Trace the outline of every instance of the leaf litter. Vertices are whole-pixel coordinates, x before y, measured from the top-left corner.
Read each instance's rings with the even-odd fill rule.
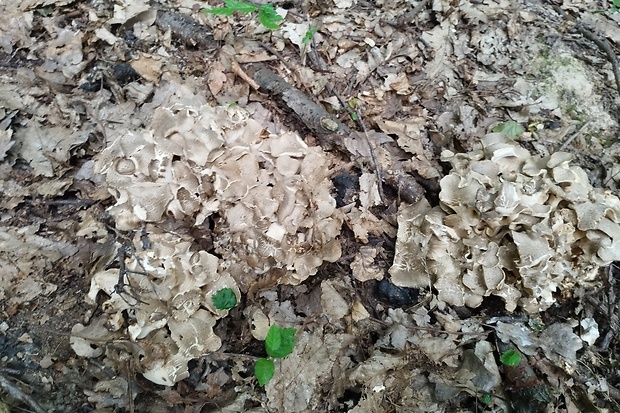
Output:
[[[614,278],[620,247],[617,152],[613,63],[574,29],[573,16],[615,46],[616,14],[594,13],[592,3],[521,5],[503,1],[477,3],[377,1],[372,6],[353,0],[283,12],[282,30],[268,31],[250,16],[215,17],[186,2],[176,10],[156,9],[146,2],[120,2],[111,10],[94,3],[71,9],[62,1],[26,1],[1,7],[6,34],[0,42],[4,72],[0,77],[0,135],[3,241],[0,301],[5,320],[0,335],[8,379],[1,380],[11,403],[24,403],[34,410],[67,411],[84,404],[100,411],[196,411],[212,403],[231,411],[453,411],[538,412],[548,405],[559,411],[616,411],[620,400],[617,379],[606,360],[617,359],[613,333],[618,327]],[[256,346],[273,324],[299,330],[293,354],[277,363],[273,379],[261,390],[250,374],[254,360],[264,356]],[[289,101],[284,104],[255,76],[257,62],[265,62],[296,100],[331,102],[316,124]],[[39,403],[17,391],[21,371],[35,363],[39,375],[29,382]],[[221,311],[210,298],[226,287],[234,293],[239,307]],[[524,355],[516,366],[504,366],[498,360],[508,347]],[[339,111],[351,105],[362,115],[364,131]],[[423,199],[407,198],[404,176],[425,192]],[[522,125],[514,134],[493,132],[509,121]],[[400,287],[407,300],[376,291]],[[376,171],[382,171],[388,187],[384,200]],[[334,125],[348,133],[335,137],[326,132]],[[331,179],[339,174],[352,176],[351,183]]]

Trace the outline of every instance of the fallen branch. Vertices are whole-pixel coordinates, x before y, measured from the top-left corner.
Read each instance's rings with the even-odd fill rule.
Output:
[[[171,34],[177,39],[189,46],[198,47],[202,49],[214,47],[216,43],[209,29],[198,22],[189,16],[180,13],[167,11],[157,11],[155,23],[158,28],[164,32],[170,30]]]
[[[263,90],[279,97],[302,121],[320,139],[324,139],[331,143],[335,144],[333,135],[345,136],[350,134],[351,130],[336,117],[328,113],[319,105],[310,99],[300,90],[289,85],[285,80],[263,65],[257,65],[256,70],[253,77]]]
[[[15,399],[27,404],[31,409],[37,413],[47,413],[38,403],[27,394],[15,385],[0,372],[0,387],[4,389],[9,395]]]
[[[618,92],[620,92],[620,67],[617,56],[609,42],[605,39],[598,36],[581,24],[576,22],[575,26],[576,30],[583,35],[586,39],[590,40],[598,46],[606,55],[608,60],[611,64]]]
[[[353,131],[338,119],[308,97],[300,90],[288,84],[285,80],[263,65],[256,65],[253,77],[262,89],[281,99],[288,108],[292,110],[311,131],[321,140],[336,147],[344,153],[350,154],[344,143],[343,138],[355,135],[359,136],[364,134]],[[411,203],[415,203],[423,197],[425,192],[423,187],[410,175],[398,167],[400,163],[396,160],[386,162],[390,168],[379,168],[378,179],[383,178],[383,182],[396,190],[404,201]],[[371,163],[377,164],[370,159]]]
[[[375,154],[375,152],[368,135],[368,130],[365,124],[362,119],[361,115],[357,111],[355,112],[358,125],[361,126],[364,132],[364,137],[369,148],[369,153],[375,169],[375,173],[377,177],[378,189],[381,201],[385,204],[386,202],[382,184],[383,180],[383,175],[381,170],[379,167]]]
[[[607,60],[611,63],[617,89],[620,93],[620,67],[617,56],[609,42],[605,39],[597,35],[582,24],[576,21],[574,24],[575,29],[585,38],[596,44],[607,56]],[[567,13],[557,5],[551,3],[551,6],[555,11],[557,13],[565,19],[567,18]]]

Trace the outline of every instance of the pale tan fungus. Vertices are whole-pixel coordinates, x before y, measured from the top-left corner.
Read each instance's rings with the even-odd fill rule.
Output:
[[[221,343],[211,330],[216,320],[227,315],[229,310],[217,310],[212,301],[213,294],[224,288],[231,288],[239,301],[242,289],[246,292],[262,273],[282,273],[278,283],[298,284],[315,273],[324,261],[334,262],[342,255],[338,238],[344,218],[331,194],[330,162],[320,147],[310,147],[295,133],[265,134],[262,126],[243,109],[175,104],[155,109],[150,128],[140,131],[120,131],[96,159],[94,172],[104,175],[108,189],[117,201],[108,211],[116,221],[117,228],[126,231],[143,229],[146,223],[189,222],[201,228],[210,216],[214,216],[215,249],[226,258],[225,267],[213,255],[193,249],[190,236],[169,233],[148,225],[151,248],[143,249],[138,234],[133,240],[134,255],[126,259],[127,273],[122,295],[117,294],[118,270],[109,270],[94,275],[89,296],[94,302],[100,290],[110,297],[103,305],[107,312],[101,317],[118,331],[124,327],[124,313],[129,314],[128,333],[145,354],[142,363],[143,375],[158,384],[171,385],[188,376],[187,361],[218,349]]]
[[[453,171],[441,180],[440,205],[432,209],[424,199],[414,205],[402,206],[398,218],[399,226],[394,264],[389,271],[395,284],[408,287],[434,286],[440,300],[452,305],[479,306],[485,296],[494,295],[504,298],[506,310],[513,311],[518,305],[530,312],[544,311],[555,302],[554,292],[573,290],[575,284],[589,285],[595,279],[598,268],[620,259],[620,200],[616,196],[592,187],[583,169],[571,165],[572,154],[555,153],[547,157],[534,156],[515,142],[500,134],[490,134],[481,139],[481,148],[465,154],[444,151],[441,160],[452,163]]]

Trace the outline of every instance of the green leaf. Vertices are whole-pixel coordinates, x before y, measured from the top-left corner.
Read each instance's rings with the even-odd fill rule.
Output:
[[[213,303],[216,309],[221,310],[227,310],[232,308],[236,306],[237,302],[237,298],[234,292],[231,288],[223,288],[213,295],[212,298]]]
[[[281,328],[274,324],[269,329],[265,342],[265,347],[268,355],[274,358],[283,358],[289,355],[292,351],[294,347],[296,330],[293,328]]]
[[[209,9],[204,9],[205,12],[211,14],[232,16],[233,12],[238,12],[242,14],[248,14],[253,12],[257,10],[257,8],[254,4],[241,1],[231,0],[225,0],[226,7],[213,8]]]
[[[226,8],[213,8],[209,9],[203,9],[202,11],[209,14],[221,15],[232,16],[234,10]]]
[[[276,30],[280,29],[280,25],[276,24],[284,19],[277,13],[272,5],[264,4],[259,7],[258,15],[258,19],[261,24],[267,28],[271,30]]]
[[[511,349],[509,350],[508,350],[500,356],[500,362],[505,365],[508,366],[512,367],[518,365],[521,360],[521,354],[520,354],[516,351],[512,349]]]
[[[491,401],[491,396],[488,394],[484,394],[481,399],[482,403],[488,405]]]
[[[302,43],[307,43],[311,41],[313,37],[314,33],[318,32],[317,31],[317,27],[309,27],[308,31],[305,34],[302,40]]]
[[[228,8],[233,9],[238,12],[244,14],[248,14],[253,12],[257,10],[257,8],[254,4],[246,2],[233,0],[224,0],[227,7]]]
[[[493,132],[506,134],[505,135],[510,138],[513,139],[519,136],[525,132],[525,129],[518,123],[514,121],[509,121],[498,125],[493,128]]]
[[[275,364],[271,359],[261,358],[256,362],[255,369],[255,375],[258,381],[260,386],[265,386],[273,376],[275,371]]]

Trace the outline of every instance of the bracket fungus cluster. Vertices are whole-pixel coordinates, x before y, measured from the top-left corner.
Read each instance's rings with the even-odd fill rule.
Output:
[[[192,243],[173,234],[159,231],[155,228],[149,228],[149,248],[139,247],[144,241],[138,233],[132,241],[133,249],[132,255],[124,263],[124,274],[119,274],[120,269],[108,269],[94,274],[88,297],[94,303],[100,290],[111,297],[103,303],[104,316],[84,329],[80,324],[73,329],[72,346],[78,354],[84,356],[99,356],[97,352],[93,353],[88,341],[95,342],[92,335],[97,326],[103,325],[108,332],[126,333],[131,342],[137,343],[140,356],[140,368],[144,377],[158,384],[171,385],[189,376],[187,361],[221,348],[220,338],[212,332],[217,319],[227,315],[228,311],[215,308],[211,298],[213,294],[224,288],[230,288],[239,299],[240,293],[235,281],[230,274],[220,271],[218,258],[204,251],[191,251]],[[118,291],[120,275],[122,283],[122,291]],[[130,323],[126,326],[126,315]]]
[[[478,307],[485,296],[495,295],[504,299],[506,310],[513,311],[518,305],[529,312],[543,311],[555,302],[555,293],[568,291],[578,285],[587,285],[596,279],[598,268],[620,259],[620,201],[617,196],[591,186],[584,170],[570,164],[573,155],[561,151],[545,157],[536,156],[501,134],[488,134],[481,141],[481,149],[463,155],[444,150],[442,160],[452,165],[452,172],[441,180],[440,205],[432,208],[425,200],[402,208],[398,220],[399,225],[395,261],[389,272],[395,285],[410,287],[433,286],[438,293],[438,299],[452,305]]]
[[[118,228],[124,230],[135,229],[145,222],[161,222],[170,216],[177,220],[190,220],[192,226],[201,226],[209,216],[217,215],[215,232],[220,240],[218,245],[227,260],[241,260],[252,273],[264,273],[273,268],[283,269],[285,282],[298,283],[313,275],[322,261],[335,261],[340,255],[339,235],[343,217],[330,193],[331,185],[329,174],[330,162],[320,147],[308,147],[296,133],[263,134],[264,129],[241,108],[214,108],[204,105],[198,107],[182,106],[156,109],[150,130],[123,135],[102,152],[97,171],[105,175],[107,184],[118,202],[109,211],[116,220]]]
[[[171,385],[187,376],[187,361],[219,348],[219,338],[212,333],[215,320],[227,313],[214,309],[209,297],[222,288],[247,291],[260,275],[268,272],[278,274],[280,283],[298,284],[314,273],[323,262],[337,260],[341,253],[338,239],[343,219],[331,194],[330,163],[321,148],[308,146],[294,133],[269,133],[244,110],[236,107],[177,106],[155,110],[150,128],[140,131],[125,131],[106,147],[96,160],[95,171],[105,177],[106,185],[117,201],[108,211],[115,220],[118,230],[129,231],[149,228],[150,248],[144,248],[138,236],[133,241],[134,258],[127,262],[126,287],[130,293],[128,298],[116,291],[119,269],[105,270],[94,275],[89,296],[93,301],[101,290],[111,297],[105,304],[107,328],[122,329],[124,315],[129,314],[127,333],[143,354],[142,367],[145,377],[157,383]],[[211,225],[215,249],[222,259],[193,247],[192,229],[204,229]],[[176,225],[174,233],[156,229],[172,222]]]

